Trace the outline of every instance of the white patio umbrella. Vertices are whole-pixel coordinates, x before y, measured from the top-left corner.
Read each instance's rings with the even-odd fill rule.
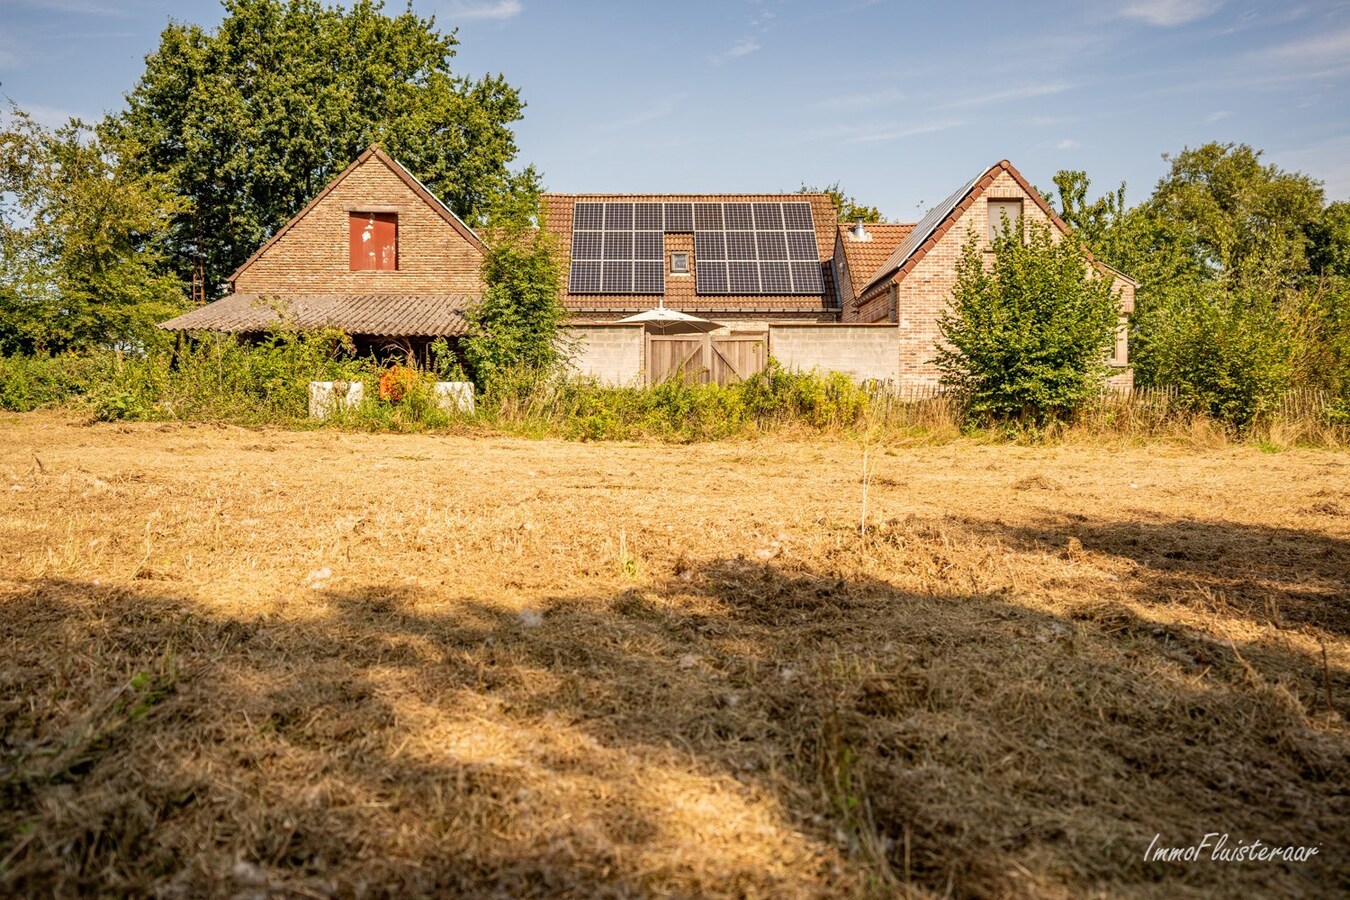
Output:
[[[620,323],[640,323],[645,325],[649,331],[656,334],[705,333],[715,331],[722,326],[718,323],[676,310],[665,308],[663,298],[658,301],[658,307],[617,320]]]

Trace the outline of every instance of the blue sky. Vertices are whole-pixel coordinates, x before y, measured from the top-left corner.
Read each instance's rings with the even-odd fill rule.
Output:
[[[1166,168],[1160,154],[1213,140],[1246,142],[1266,151],[1268,160],[1322,179],[1332,200],[1350,198],[1350,2],[1256,2],[1252,0],[1089,0],[1019,3],[770,0],[577,2],[550,0],[414,0],[414,9],[460,31],[459,70],[469,74],[500,72],[521,89],[529,105],[518,132],[522,160],[538,165],[549,189],[563,191],[777,191],[840,180],[848,191],[907,222],[986,166],[1005,156],[1042,187],[1059,168],[1084,168],[1102,192],[1125,180],[1131,201],[1143,199]],[[73,113],[89,118],[119,107],[169,16],[211,26],[224,14],[217,0],[0,0],[0,89],[48,123]]]

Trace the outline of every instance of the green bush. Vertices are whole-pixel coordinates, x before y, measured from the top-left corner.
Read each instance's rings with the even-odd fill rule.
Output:
[[[771,360],[765,370],[749,379],[728,385],[688,383],[675,378],[650,388],[606,387],[589,380],[542,375],[536,370],[517,369],[504,372],[482,398],[482,416],[489,422],[535,434],[558,433],[579,440],[650,438],[682,442],[720,439],[797,423],[819,429],[831,428],[850,429],[860,426],[875,405],[873,396],[845,375],[787,372]]]
[[[110,377],[115,358],[113,352],[101,351],[90,353],[68,353],[56,355],[0,357],[0,409],[16,412],[26,412],[41,408],[59,406],[94,391]]]
[[[992,271],[987,271],[979,235],[972,234],[963,247],[957,266],[952,308],[938,320],[947,345],[940,348],[936,359],[945,383],[968,398],[967,412],[981,425],[989,421],[1018,423],[1038,428],[1050,422],[1068,420],[1100,391],[1107,371],[1106,355],[1114,340],[1119,311],[1109,280],[1089,269],[1081,247],[1070,235],[1057,240],[1047,225],[1034,223],[1024,227],[1021,221],[1002,230],[993,242],[994,262]]]
[[[1276,409],[1292,381],[1293,336],[1282,319],[1280,308],[1269,294],[1253,291],[1229,291],[1217,286],[1198,286],[1191,292],[1175,294],[1167,307],[1156,310],[1149,318],[1152,381],[1176,387],[1181,404],[1239,428]]]

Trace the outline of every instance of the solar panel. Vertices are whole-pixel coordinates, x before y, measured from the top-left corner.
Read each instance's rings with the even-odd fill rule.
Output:
[[[669,233],[689,233],[694,231],[694,220],[693,203],[672,202],[664,204],[664,232]]]
[[[604,211],[604,204],[595,202],[579,202],[574,205],[574,230],[599,230],[603,229]]]
[[[633,293],[633,263],[629,261],[606,261],[602,264],[601,283],[601,291],[605,293],[626,294]]]
[[[695,232],[695,260],[726,260],[726,250],[725,233],[718,231]]]
[[[603,235],[604,260],[631,260],[633,256],[633,233],[629,231],[605,231]]]
[[[814,226],[812,212],[810,204],[805,202],[782,203],[782,210],[784,217],[784,228],[789,231],[814,231]]]
[[[823,284],[822,269],[819,262],[794,262],[790,264],[792,269],[793,293],[820,294],[824,289]]]
[[[611,202],[579,202],[574,205],[572,243],[572,262],[569,273],[569,291],[578,294],[664,294],[664,203]]]
[[[725,236],[727,248],[727,259],[732,260],[748,260],[753,261],[757,259],[756,246],[756,235],[752,232],[727,232]]]
[[[788,260],[788,254],[785,233],[780,231],[760,231],[755,234],[755,239],[759,260]]]
[[[754,227],[758,230],[783,230],[783,221],[782,204],[774,203],[754,203],[753,210]]]
[[[639,230],[664,231],[663,203],[636,203],[634,214],[634,229]]]
[[[636,231],[633,235],[633,259],[640,261],[653,261],[659,263],[664,260],[664,234],[660,231]]]
[[[692,233],[694,238],[695,286],[698,294],[822,294],[824,287],[811,206],[805,202],[646,202],[610,201],[574,203],[571,267],[568,286],[572,293],[661,294],[665,289],[665,233]]]
[[[571,269],[569,283],[569,290],[574,293],[599,293],[601,286],[601,262],[580,261],[574,259],[571,264]]]
[[[696,262],[696,282],[697,292],[701,294],[726,294],[729,290],[727,263],[720,261],[705,261],[701,260]]]
[[[605,202],[604,207],[604,226],[606,230],[616,230],[633,229],[633,212],[634,204],[630,202]]]
[[[601,232],[574,232],[573,241],[572,258],[584,260],[599,260],[603,258],[603,241]]]
[[[760,262],[760,273],[761,287],[764,293],[781,294],[792,294],[792,285],[789,266],[788,262]]]
[[[659,294],[664,292],[664,260],[658,260],[654,262],[640,261],[634,263],[634,283],[633,292],[637,294]]]
[[[824,287],[811,207],[808,202],[756,202],[698,203],[694,205],[694,229],[697,291],[701,294],[725,293],[782,295],[823,293]]]
[[[696,203],[694,207],[694,220],[695,232],[704,231],[721,231],[724,227],[722,208],[722,203]]]
[[[811,232],[787,231],[786,235],[788,248],[788,258],[792,260],[817,261],[819,257],[815,234]]]
[[[729,292],[739,294],[761,293],[758,263],[753,262],[728,261]]]
[[[754,230],[754,224],[751,203],[724,203],[723,207],[726,229],[731,230]]]

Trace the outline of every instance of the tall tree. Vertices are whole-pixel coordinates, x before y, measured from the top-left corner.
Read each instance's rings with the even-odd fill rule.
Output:
[[[886,221],[879,208],[861,203],[854,197],[846,192],[838,181],[822,188],[803,184],[798,193],[823,193],[829,196],[835,209],[837,222],[850,223],[861,221],[868,223],[877,223]]]
[[[163,235],[177,207],[163,180],[127,169],[128,148],[74,119],[52,132],[12,106],[0,134],[0,353],[76,350],[99,346],[138,344],[150,338],[154,324],[183,309],[185,294],[182,284],[166,270]]]
[[[458,38],[410,11],[388,15],[381,0],[360,0],[349,9],[312,0],[224,0],[226,17],[213,32],[192,24],[172,23],[164,32],[115,127],[143,148],[134,161],[143,172],[164,174],[185,206],[172,227],[177,269],[203,287],[208,299],[222,291],[224,279],[268,237],[365,148],[376,143],[401,161],[470,224],[484,223],[500,205],[520,206],[520,196],[537,194],[537,175],[532,168],[510,169],[518,151],[511,127],[525,108],[518,91],[498,75],[471,80],[450,70]]]
[[[1164,156],[1172,165],[1143,209],[1156,241],[1172,244],[1186,254],[1191,272],[1201,281],[1219,280],[1234,287],[1293,288],[1310,272],[1307,256],[1310,232],[1323,218],[1324,195],[1319,182],[1305,175],[1262,164],[1261,153],[1247,145],[1210,143],[1194,149],[1186,148],[1174,156]]]

